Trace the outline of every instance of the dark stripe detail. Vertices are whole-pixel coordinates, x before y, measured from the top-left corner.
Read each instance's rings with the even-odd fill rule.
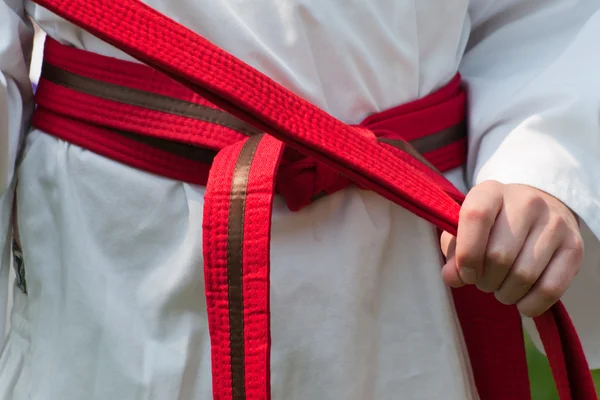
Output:
[[[440,174],[442,173],[432,164],[426,159],[413,147],[407,142],[400,140],[396,140],[384,138],[378,138],[378,142],[389,145],[406,153],[424,164],[432,170]]]
[[[100,81],[70,72],[46,63],[42,67],[42,77],[54,83],[79,92],[108,100],[152,110],[194,119],[226,127],[248,136],[259,134],[260,131],[238,119],[227,112],[200,105],[190,102],[153,93]]]
[[[114,132],[128,138],[166,152],[185,158],[211,165],[218,151],[215,150],[192,145],[144,135],[140,135],[118,130],[111,130]]]
[[[257,148],[263,135],[251,137],[244,145],[237,160],[233,175],[230,199],[227,252],[228,272],[230,336],[230,345],[232,388],[232,400],[245,400],[246,396],[245,391],[244,318],[243,293],[243,254],[244,232],[244,218],[246,203],[247,190],[250,168]]]
[[[457,124],[436,133],[408,142],[401,140],[397,140],[385,138],[378,138],[379,142],[387,144],[407,153],[427,166],[434,171],[440,173],[436,167],[424,158],[423,154],[432,151],[437,150],[463,139],[466,139],[467,133],[466,123],[463,121]]]
[[[430,135],[425,136],[416,140],[410,141],[411,146],[415,148],[418,153],[422,154],[439,149],[462,139],[466,139],[467,135],[467,129],[465,121],[461,121],[460,123]]]

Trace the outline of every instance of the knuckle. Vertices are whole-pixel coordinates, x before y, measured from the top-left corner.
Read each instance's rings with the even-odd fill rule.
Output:
[[[468,267],[466,268],[476,268],[480,264],[480,260],[478,259],[477,255],[467,251],[457,249],[456,256],[455,254],[457,266],[460,268]]]
[[[491,264],[495,266],[506,268],[510,268],[513,264],[514,258],[513,254],[508,249],[502,248],[493,248],[488,250],[486,254],[486,264]]]
[[[552,284],[548,283],[540,286],[538,292],[539,296],[544,304],[553,304],[561,298],[564,292],[562,285],[556,284]]]
[[[478,223],[491,221],[492,217],[492,212],[491,208],[481,204],[475,205],[468,205],[462,208],[460,212],[460,217],[469,221]]]
[[[584,254],[585,248],[583,239],[579,233],[576,233],[569,238],[566,245],[567,248],[572,251],[572,252],[577,258],[582,259]]]
[[[568,226],[567,222],[561,217],[552,217],[554,218],[550,218],[546,224],[546,229],[547,229],[553,234],[559,234],[564,232],[567,230]]]
[[[583,263],[585,254],[584,242],[582,238],[579,234],[571,236],[567,238],[559,251],[564,255],[564,259],[562,261],[563,266],[568,268],[576,274],[578,273]]]
[[[527,191],[521,195],[521,204],[527,209],[536,211],[545,206],[545,202],[543,198],[538,194],[533,192]]]
[[[584,256],[583,251],[579,252],[572,250],[564,250],[568,254],[567,258],[562,266],[569,268],[568,269],[572,274],[572,276],[576,276],[579,273],[583,263]],[[563,283],[568,284],[570,283],[570,278]]]
[[[533,286],[536,282],[538,278],[538,275],[530,270],[526,269],[522,269],[514,271],[514,276],[517,282],[521,285],[528,287]]]

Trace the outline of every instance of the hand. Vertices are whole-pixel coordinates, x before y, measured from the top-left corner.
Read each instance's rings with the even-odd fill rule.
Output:
[[[444,282],[454,288],[469,284],[476,284],[479,289],[489,293],[493,292],[498,300],[505,304],[515,304],[523,315],[531,317],[539,316],[561,298],[580,268],[583,256],[583,241],[581,237],[577,218],[568,207],[554,197],[540,190],[524,185],[506,185],[493,181],[486,181],[476,186],[468,194],[460,211],[458,233],[456,239],[445,231],[441,238],[442,250],[447,259],[442,271]]]

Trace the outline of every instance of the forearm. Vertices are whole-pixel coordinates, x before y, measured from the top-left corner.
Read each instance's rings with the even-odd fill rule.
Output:
[[[600,54],[590,50],[596,48],[600,30],[600,0],[576,1],[547,1],[542,5],[528,1],[495,3],[486,9],[487,15],[476,21],[470,46],[461,68],[471,94],[470,117],[471,132],[468,174],[472,185],[489,180],[533,186],[555,196],[577,213],[590,227],[596,236],[600,236],[600,164],[600,80],[596,77],[600,66]]]

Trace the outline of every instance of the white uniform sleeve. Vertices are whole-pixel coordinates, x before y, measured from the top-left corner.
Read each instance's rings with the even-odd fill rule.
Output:
[[[502,0],[473,0],[471,6],[472,35],[461,68],[470,93],[470,157],[468,165],[468,175],[472,185],[487,180],[496,180],[505,183],[520,183],[539,188],[559,198],[578,214],[599,238],[600,231],[600,0]]]
[[[4,337],[9,285],[8,274],[11,256],[11,234],[10,211],[12,207],[12,181],[18,150],[23,137],[23,132],[27,128],[33,101],[28,66],[33,38],[33,30],[25,15],[24,4],[23,0],[0,0],[0,345]]]
[[[580,273],[563,299],[576,325],[592,368],[600,368],[600,319],[596,316],[600,302],[600,258],[596,256],[600,247],[597,239],[600,235],[600,0],[471,0],[470,15],[472,32],[461,68],[470,96],[470,143],[467,173],[471,185],[487,180],[525,184],[541,189],[557,197],[577,213],[582,221],[586,250],[586,259]]]

